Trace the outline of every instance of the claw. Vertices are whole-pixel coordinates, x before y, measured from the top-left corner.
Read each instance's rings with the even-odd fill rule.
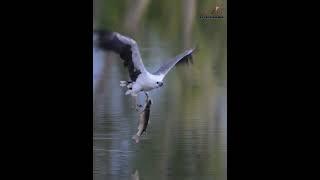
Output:
[[[146,101],[148,101],[149,97],[149,96],[148,92],[145,92],[146,97]]]
[[[128,95],[132,93],[132,90],[127,90],[125,94],[126,95]]]
[[[125,81],[120,81],[120,85],[121,87],[125,87],[127,84],[127,82]]]
[[[150,97],[151,104],[153,104],[153,101]]]
[[[136,107],[136,111],[141,113],[143,110],[142,108],[142,111],[138,109],[143,107],[143,105],[137,104]]]

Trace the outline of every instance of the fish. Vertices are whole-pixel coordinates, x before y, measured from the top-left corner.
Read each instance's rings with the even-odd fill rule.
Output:
[[[151,99],[148,99],[147,97],[146,104],[144,106],[142,112],[141,110],[138,126],[138,132],[131,138],[133,139],[138,143],[142,134],[146,132],[147,127],[149,123],[150,115],[150,110],[152,103]]]

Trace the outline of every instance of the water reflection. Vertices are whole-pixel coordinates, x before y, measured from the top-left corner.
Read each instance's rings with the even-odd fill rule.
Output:
[[[140,178],[139,177],[139,173],[137,169],[133,175],[132,173],[132,180],[139,180]]]
[[[161,64],[182,51],[196,42],[199,46],[199,52],[194,55],[194,66],[178,67],[168,74],[163,87],[150,93],[155,104],[153,104],[147,134],[141,137],[141,142],[137,144],[130,138],[137,132],[137,123],[139,115],[134,108],[132,99],[124,95],[125,91],[119,85],[119,81],[128,79],[128,74],[119,57],[114,53],[100,51],[94,47],[93,62],[94,110],[94,152],[93,157],[94,179],[128,179],[132,178],[143,179],[226,179],[226,99],[226,33],[225,20],[211,21],[204,21],[197,18],[200,10],[210,6],[211,1],[199,1],[189,0],[185,3],[168,1],[135,1],[143,4],[143,8],[136,4],[137,8],[129,8],[132,4],[129,0],[119,4],[116,0],[100,1],[94,3],[98,5],[95,22],[97,27],[104,27],[132,36],[139,44],[142,57],[146,67],[151,72],[157,69],[153,64]],[[141,15],[132,23],[136,27],[125,25],[131,11],[139,11],[135,9],[140,9]],[[190,15],[182,9],[194,9],[194,13]],[[176,12],[170,6],[173,2]],[[144,100],[144,95],[141,96],[140,100]]]

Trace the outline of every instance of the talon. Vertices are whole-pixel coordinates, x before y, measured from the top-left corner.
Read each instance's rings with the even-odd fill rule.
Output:
[[[132,93],[132,90],[127,90],[125,94],[126,95],[128,95]]]
[[[145,92],[146,98],[146,102],[149,98],[149,96],[147,92]]]
[[[139,112],[140,112],[140,109],[138,109],[143,107],[143,105],[139,104],[137,104],[136,107],[136,111]]]
[[[120,81],[120,86],[123,87],[127,86],[127,82],[125,81]]]

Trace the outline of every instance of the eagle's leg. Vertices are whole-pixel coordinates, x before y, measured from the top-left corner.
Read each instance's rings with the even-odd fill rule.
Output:
[[[147,103],[147,101],[146,99],[146,103],[143,105],[137,103],[137,96],[133,97],[135,98],[136,110],[137,111],[141,113],[144,109]]]
[[[128,90],[125,93],[125,95],[131,95],[133,98],[135,106],[136,111],[139,111],[139,107],[140,108],[144,107],[136,102],[138,102],[137,97],[139,92],[142,91],[140,86],[136,84],[134,83],[136,82],[126,81],[120,81],[120,86],[125,87],[123,86],[127,86]],[[134,108],[133,106],[132,108]]]
[[[148,92],[144,92],[146,96],[146,103],[147,105],[149,98],[151,101],[152,104],[153,102],[153,101]]]
[[[150,97],[148,92],[144,91],[146,97],[145,104],[144,105],[138,104],[136,102],[136,111],[140,112],[141,113],[144,109],[147,104],[149,99],[152,101]],[[142,111],[138,111],[140,110],[137,108],[141,108]]]
[[[145,100],[148,101],[149,97],[149,93],[148,92],[144,92],[146,96],[147,99]]]

